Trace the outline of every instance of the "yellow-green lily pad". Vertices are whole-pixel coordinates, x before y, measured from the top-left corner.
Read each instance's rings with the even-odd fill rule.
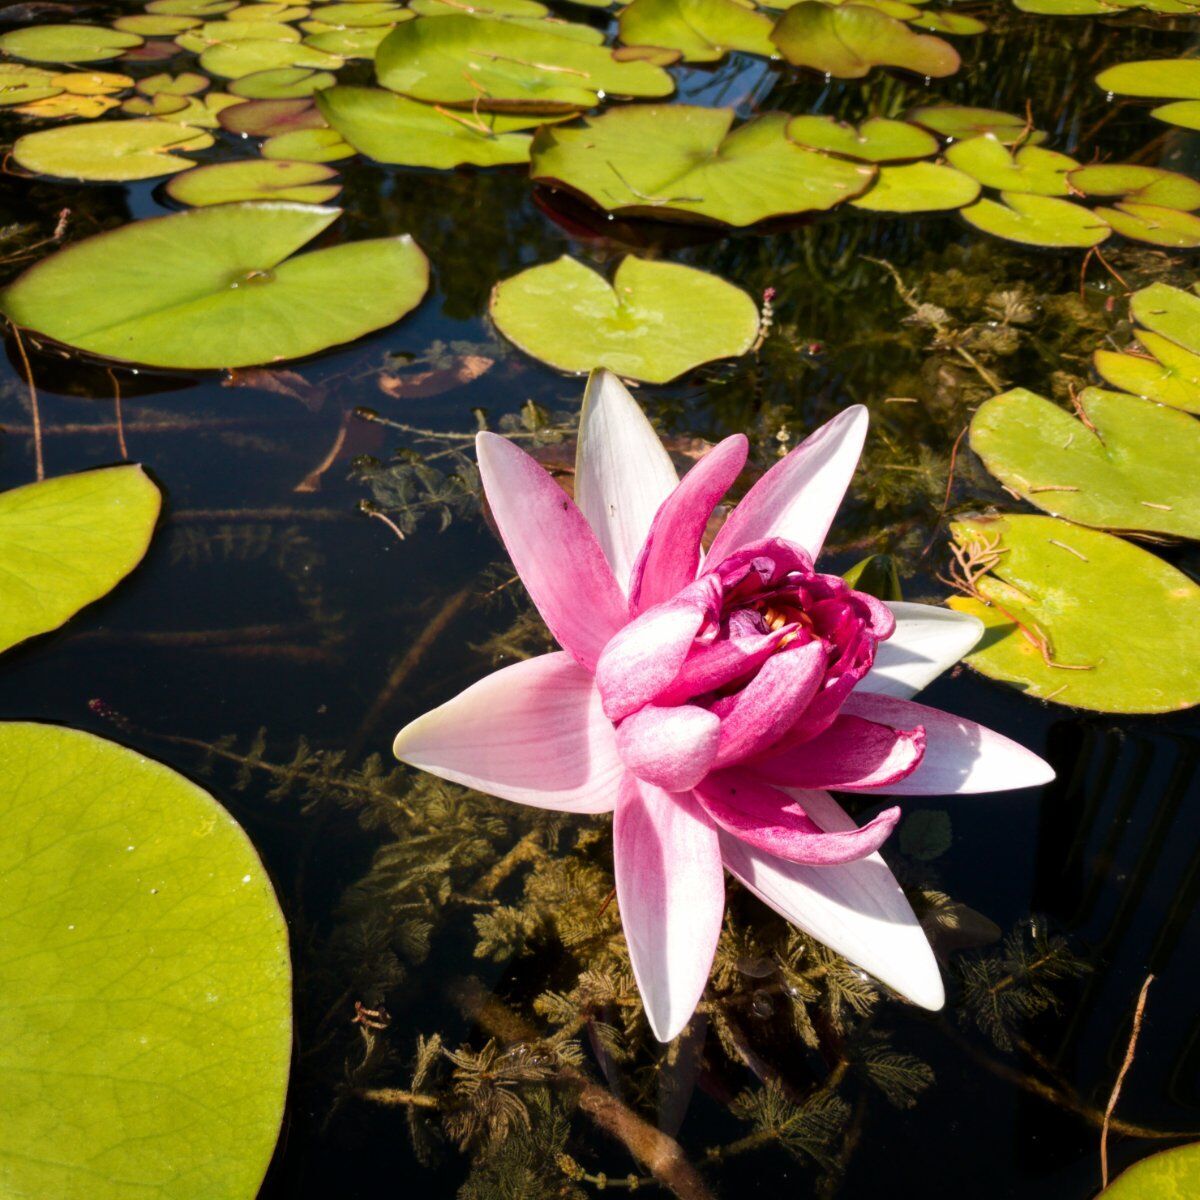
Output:
[[[63,87],[54,83],[54,73],[44,68],[27,64],[0,63],[0,106],[10,106],[24,104],[56,96],[64,91]]]
[[[952,12],[918,10],[917,14],[908,18],[908,23],[915,28],[928,32],[944,34],[952,36],[976,36],[985,32],[988,28],[984,22],[974,17]]]
[[[705,362],[744,355],[754,344],[759,332],[759,313],[753,300],[743,290],[711,274],[678,264],[627,257],[619,265],[611,285],[598,273],[568,256],[531,268],[496,285],[488,309],[499,331],[527,353],[561,370],[580,373],[604,366],[623,377],[662,384]]]
[[[236,22],[226,19],[206,23],[177,35],[174,40],[179,47],[199,55],[213,46],[227,46],[236,48],[260,41],[293,44],[301,41],[301,33],[290,25],[267,21],[247,22]]]
[[[1035,145],[1024,145],[1014,151],[990,133],[955,142],[946,150],[946,159],[951,165],[976,179],[983,185],[997,190],[1047,196],[1066,196],[1070,194],[1067,175],[1080,165],[1070,156]]]
[[[1011,192],[1001,192],[1001,202],[985,198],[961,210],[962,217],[978,229],[998,237],[1025,244],[1049,248],[1088,248],[1104,241],[1113,232],[1107,222],[1090,210],[1065,199]]]
[[[980,194],[980,183],[967,174],[948,165],[927,162],[881,165],[877,179],[868,190],[850,202],[853,207],[868,211],[887,213],[906,213],[958,209],[975,201]]]
[[[177,16],[142,13],[119,17],[113,23],[112,27],[121,32],[136,34],[142,37],[164,37],[173,38],[179,34],[197,26],[202,22],[196,17]]]
[[[1191,249],[1200,246],[1200,217],[1193,213],[1151,204],[1122,202],[1112,207],[1098,207],[1095,211],[1119,234],[1131,240],[1177,249]]]
[[[289,42],[259,39],[233,41],[209,46],[200,55],[200,67],[211,74],[233,79],[260,72],[296,68],[335,72],[345,64],[341,57],[300,42]]]
[[[1101,1193],[1097,1200],[1187,1200],[1200,1194],[1200,1143],[1192,1143],[1150,1155],[1125,1170]]]
[[[1094,164],[1074,169],[1068,176],[1071,187],[1089,197],[1122,196],[1126,201],[1174,208],[1183,211],[1191,211],[1200,208],[1200,182],[1182,174],[1160,168],[1131,164]]]
[[[93,181],[128,181],[151,178],[185,170],[195,164],[177,152],[205,149],[212,144],[212,137],[199,128],[175,125],[149,118],[129,120],[104,120],[85,125],[71,125],[35,131],[17,139],[12,152],[14,160],[27,170],[43,175]]]
[[[687,62],[716,62],[732,50],[772,57],[778,53],[770,38],[773,22],[769,17],[737,0],[633,0],[621,11],[618,21],[619,38],[626,46],[651,46],[677,50]]]
[[[299,203],[323,204],[333,199],[342,190],[336,172],[325,165],[283,160],[253,159],[200,166],[173,177],[166,185],[166,192],[179,203],[197,207],[240,201],[293,201]]]
[[[376,27],[311,29],[303,43],[313,49],[338,56],[344,59],[361,58],[373,59],[379,46],[390,31],[392,26]],[[407,19],[414,19],[410,12]]]
[[[291,1052],[291,976],[286,925],[265,869],[244,831],[209,794],[161,763],[91,734],[47,724],[0,722],[0,815],[6,834],[0,847],[0,879],[4,880],[0,948],[0,1169],[7,1195],[65,1200],[145,1200],[146,1196],[251,1200],[257,1194],[276,1141],[283,1112]]]
[[[269,137],[294,130],[325,127],[325,122],[311,98],[304,97],[290,99],[246,101],[221,111],[218,118],[220,126],[229,132],[244,136]]]
[[[1200,296],[1165,284],[1155,283],[1134,293],[1130,301],[1130,310],[1133,317],[1141,326],[1195,353],[1200,354]]]
[[[1137,329],[1137,337],[1145,353],[1139,354],[1121,353],[1105,349],[1097,350],[1092,357],[1097,374],[1109,383],[1127,393],[1194,413],[1200,413],[1200,356],[1157,334]]]
[[[1178,100],[1150,109],[1150,115],[1156,119],[1168,124],[1187,129],[1200,131],[1200,100]]]
[[[137,82],[136,89],[139,93],[148,96],[162,95],[187,96],[198,94],[207,89],[211,82],[207,76],[194,72],[182,72],[175,76],[164,72],[145,77]]]
[[[1043,132],[1030,129],[1026,120],[1017,115],[994,109],[954,105],[930,105],[916,108],[908,112],[905,119],[948,138],[961,139],[990,134],[1007,146],[1021,142],[1038,143],[1046,139]]]
[[[265,140],[260,148],[263,158],[320,163],[338,161],[355,156],[355,149],[345,142],[337,131],[329,128],[310,128],[293,130],[273,135]]]
[[[225,13],[237,6],[237,0],[151,0],[144,6],[148,13],[189,16],[201,18],[211,18]]]
[[[144,39],[137,35],[99,26],[87,25],[49,24],[25,26],[0,35],[0,51],[10,56],[33,62],[66,63],[80,63],[106,60],[116,57],[126,50],[141,45]]]
[[[986,676],[1014,685],[1032,696],[1070,706],[1107,712],[1152,713],[1176,711],[1200,703],[1200,586],[1155,555],[1111,534],[1047,516],[1012,515],[954,522],[951,534],[960,546],[968,547],[978,567],[990,568],[974,583],[980,597],[954,596],[949,606],[984,621],[985,635],[965,662]]]
[[[311,20],[335,26],[358,27],[391,26],[404,19],[404,5],[376,0],[359,0],[359,2],[336,3],[317,6],[307,14]]]
[[[1200,59],[1172,59],[1142,60],[1118,64],[1099,73],[1096,77],[1096,84],[1106,92],[1128,96],[1188,100],[1200,100]]]
[[[791,119],[787,127],[787,138],[801,146],[861,161],[880,163],[900,162],[928,157],[937,154],[939,141],[927,131],[907,122],[877,117],[868,119],[857,127],[829,116],[801,115]]]
[[[336,82],[336,76],[330,72],[301,67],[293,67],[253,73],[234,80],[229,89],[233,95],[248,99],[286,99],[306,97],[320,90],[332,87]]]

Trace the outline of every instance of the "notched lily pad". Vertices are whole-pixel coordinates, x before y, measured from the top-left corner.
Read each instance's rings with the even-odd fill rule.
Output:
[[[773,25],[772,19],[736,0],[633,0],[621,12],[618,20],[619,38],[627,46],[660,47],[679,51],[687,62],[713,62],[723,58],[730,50],[772,57],[778,53],[770,38]]]
[[[302,67],[293,67],[253,73],[234,80],[228,88],[233,95],[248,99],[287,99],[307,97],[320,90],[332,87],[336,82],[336,76],[331,72]]]
[[[1006,146],[1025,141],[1034,145],[1045,140],[1046,133],[1031,129],[1025,118],[999,110],[978,107],[951,105],[931,105],[916,108],[908,112],[905,119],[948,138],[961,139],[990,134]]]
[[[1200,354],[1200,296],[1165,284],[1155,283],[1134,293],[1130,301],[1130,310],[1133,317],[1141,326],[1196,354]]]
[[[323,204],[333,199],[342,190],[335,170],[319,164],[280,160],[255,159],[246,161],[224,162],[201,166],[173,177],[166,185],[166,192],[179,203],[197,207],[241,201],[291,201],[299,203]]]
[[[976,179],[985,186],[998,190],[1046,196],[1066,196],[1071,193],[1067,175],[1080,165],[1070,156],[1034,145],[1025,145],[1013,151],[990,133],[955,142],[946,150],[946,158],[951,165]]]
[[[1127,393],[1194,413],[1200,413],[1200,356],[1157,334],[1142,330],[1136,330],[1141,352],[1136,354],[1100,349],[1094,353],[1093,362],[1098,374],[1109,383]]]
[[[1187,100],[1200,100],[1200,59],[1160,59],[1134,61],[1116,65],[1100,72],[1096,78],[1096,84],[1108,93],[1140,97]]]
[[[1108,197],[1119,196],[1130,202],[1155,205],[1189,211],[1200,208],[1200,182],[1182,174],[1160,168],[1131,164],[1094,164],[1077,168],[1069,173],[1068,180],[1072,188],[1088,197]]]
[[[141,45],[144,39],[138,35],[98,26],[87,25],[49,24],[25,26],[0,35],[0,51],[10,56],[34,62],[65,63],[69,64],[99,61],[115,58],[127,49]]]
[[[1200,217],[1193,213],[1156,205],[1125,202],[1112,207],[1100,206],[1094,211],[1119,234],[1131,240],[1177,249],[1192,249],[1200,246]]]
[[[1126,1169],[1099,1195],[1098,1200],[1185,1200],[1192,1195],[1200,1195],[1200,1143],[1193,1143],[1152,1154]]]
[[[870,118],[857,127],[828,116],[803,115],[792,118],[787,127],[788,139],[802,146],[865,162],[883,163],[898,162],[929,157],[938,152],[939,142],[932,134],[908,122],[877,117]]]
[[[1179,100],[1153,108],[1150,112],[1151,116],[1165,123],[1187,129],[1200,131],[1200,100]]]
[[[298,129],[273,135],[263,142],[260,148],[263,158],[320,163],[338,161],[352,157],[356,153],[353,147],[346,143],[336,131],[328,128],[319,127],[307,129]]]
[[[194,165],[193,161],[182,156],[181,152],[204,149],[212,144],[212,137],[201,129],[149,119],[99,121],[86,125],[71,125],[37,131],[19,137],[12,148],[13,159],[26,170],[50,176],[91,181],[128,181],[151,178],[185,170]]]
[[[1089,248],[1104,241],[1113,232],[1107,222],[1090,210],[1065,199],[1011,192],[1001,192],[1001,203],[985,198],[961,210],[964,219],[984,232],[1015,242],[1048,248]]]
[[[969,175],[944,164],[916,162],[904,164],[882,166],[874,183],[865,193],[850,202],[853,207],[866,211],[886,213],[907,213],[958,209],[975,201],[980,193],[980,184]]]
[[[165,72],[145,77],[137,82],[136,91],[147,96],[163,95],[188,96],[201,93],[209,87],[211,82],[207,76],[194,72],[182,72],[176,76]]]

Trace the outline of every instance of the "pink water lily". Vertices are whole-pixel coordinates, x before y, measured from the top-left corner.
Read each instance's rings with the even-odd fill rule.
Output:
[[[574,503],[533,458],[502,437],[483,432],[476,443],[484,488],[503,541],[535,605],[563,650],[504,667],[405,727],[394,741],[397,758],[445,778],[520,803],[575,813],[614,813],[614,861],[619,911],[649,1024],[659,1040],[671,1040],[687,1023],[705,988],[723,917],[725,869],[783,916],[916,1004],[937,1010],[945,999],[934,955],[907,901],[878,851],[900,816],[893,806],[859,828],[826,790],[903,795],[966,793],[1039,785],[1054,777],[1042,759],[994,731],[908,699],[972,648],[983,629],[973,617],[926,605],[880,602],[813,567],[860,455],[869,418],[863,406],[848,407],[770,469],[736,506],[705,554],[700,541],[713,511],[744,466],[749,444],[740,434],[719,443],[679,481],[669,457],[640,408],[614,375],[597,371],[589,382],[580,421]]]

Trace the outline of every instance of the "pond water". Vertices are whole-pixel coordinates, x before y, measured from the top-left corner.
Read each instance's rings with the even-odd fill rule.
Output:
[[[947,492],[955,441],[994,380],[1062,398],[1119,319],[1120,283],[1192,282],[1185,254],[1124,243],[1097,260],[993,239],[949,215],[887,216],[849,210],[735,231],[600,217],[581,202],[531,185],[522,167],[439,172],[383,166],[358,156],[339,162],[342,216],[327,242],[410,233],[431,259],[430,292],[405,320],[345,346],[260,373],[137,374],[34,349],[45,471],[59,475],[121,460],[119,436],[165,492],[164,516],[144,564],[119,589],[58,632],[9,653],[2,669],[0,716],[63,723],[121,741],[196,779],[233,812],[264,857],[289,922],[296,975],[296,1049],[287,1118],[262,1197],[559,1196],[642,1171],[624,1147],[566,1104],[555,1129],[530,1088],[529,1174],[477,1142],[464,1153],[428,1113],[357,1093],[413,1087],[411,1061],[419,1034],[478,1051],[503,1028],[462,997],[473,980],[534,1030],[553,1030],[537,997],[571,990],[584,963],[545,928],[481,957],[475,916],[526,904],[525,879],[557,858],[604,865],[609,850],[576,843],[598,819],[568,818],[551,830],[494,801],[436,812],[411,775],[380,783],[398,727],[543,638],[470,489],[469,438],[477,427],[541,429],[543,462],[568,466],[583,380],[542,365],[503,340],[485,313],[491,287],[525,267],[569,254],[607,271],[628,251],[703,268],[759,296],[774,289],[772,325],[760,350],[636,392],[683,464],[700,444],[743,430],[758,470],[850,401],[867,404],[874,420],[866,454],[827,549],[826,569],[842,571],[876,551],[896,557],[906,598],[937,603],[948,594],[946,513],[1020,508],[962,445]],[[1144,1026],[1116,1115],[1145,1130],[1200,1131],[1200,1031],[1193,989],[1200,950],[1200,849],[1195,834],[1200,733],[1193,713],[1122,717],[1045,704],[958,667],[921,699],[1005,732],[1049,759],[1059,778],[1042,790],[905,802],[906,824],[885,852],[905,884],[942,893],[976,913],[940,946],[950,1003],[938,1016],[886,999],[848,1021],[815,1002],[816,1035],[806,1044],[771,960],[741,961],[742,981],[725,985],[739,1033],[703,1028],[668,1060],[641,1026],[618,1056],[583,1022],[577,1068],[674,1136],[716,1196],[778,1191],[817,1196],[1091,1197],[1099,1189],[1098,1122],[1124,1055],[1138,989],[1153,972]],[[861,119],[938,101],[1030,112],[1055,150],[1195,172],[1200,140],[1104,96],[1092,76],[1115,61],[1181,55],[1194,45],[1195,20],[1146,14],[1063,19],[1023,14],[1000,3],[956,7],[986,21],[988,33],[958,40],[964,67],[939,82],[876,69],[864,80],[829,80],[744,54],[672,71],[686,103]],[[14,174],[6,179],[0,219],[8,278],[66,241],[177,209],[156,180],[120,186]],[[736,1097],[780,1078],[792,1099],[813,1094],[843,1058],[884,1053],[891,1052],[895,1103],[853,1068],[834,1090],[847,1107],[793,1138],[759,1137]],[[27,484],[35,471],[28,395],[12,338],[0,390],[0,486]],[[1114,1133],[1114,1169],[1173,1143]],[[533,829],[536,854],[492,883],[484,873]],[[203,162],[247,156],[242,138],[220,132]],[[1162,544],[1154,552],[1196,577],[1194,549]],[[946,310],[941,330],[915,316],[905,297]],[[605,12],[562,5],[560,15],[608,29]],[[79,16],[101,24],[136,7],[89,5]],[[573,1184],[551,1151],[568,1152],[590,1178]],[[90,302],[105,306],[105,278],[93,278]],[[736,908],[750,926],[759,914],[743,896]],[[6,115],[8,141],[31,125]],[[620,1027],[624,1014],[607,1009],[592,1018]],[[383,1016],[355,1022],[355,1001]],[[407,532],[362,512],[364,501]]]

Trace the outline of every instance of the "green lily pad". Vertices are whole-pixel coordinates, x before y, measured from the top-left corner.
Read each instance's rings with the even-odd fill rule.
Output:
[[[1042,131],[1031,131],[1025,119],[1017,115],[994,109],[953,105],[932,105],[917,108],[908,112],[905,119],[948,138],[960,139],[989,134],[1005,145],[1027,141],[1034,145],[1046,139]]]
[[[314,30],[305,37],[304,44],[316,50],[338,56],[344,59],[360,58],[373,59],[381,43],[393,26]],[[413,19],[411,13],[408,19]]]
[[[578,373],[604,366],[625,378],[662,384],[705,362],[744,355],[754,344],[759,332],[759,313],[753,300],[741,289],[711,274],[684,265],[626,257],[618,267],[612,284],[579,261],[565,256],[553,262],[533,267],[496,285],[488,309],[499,331],[527,353],[561,370]]]
[[[1131,240],[1178,249],[1200,248],[1200,217],[1193,213],[1155,205],[1134,203],[1120,203],[1113,207],[1099,207],[1094,211],[1118,233]]]
[[[993,476],[1035,506],[1059,517],[1094,527],[1200,538],[1200,489],[1197,485],[1195,463],[1200,457],[1200,424],[1187,414],[1129,395],[1089,387],[1077,400],[1091,427],[1050,401],[1019,387],[981,404],[970,424],[970,444]]]
[[[151,118],[128,120],[103,120],[88,124],[75,124],[36,131],[17,138],[12,151],[14,160],[27,170],[43,175],[93,181],[128,181],[151,178],[189,169],[195,163],[176,152],[204,149],[212,144],[212,137],[201,129],[174,125]]]
[[[595,106],[602,95],[661,97],[675,90],[671,76],[661,68],[645,62],[617,62],[609,49],[556,34],[543,27],[528,27],[512,21],[458,14],[440,17],[423,17],[397,26],[382,42],[376,55],[376,72],[380,85],[414,99],[470,108],[551,113]]]
[[[5,565],[0,577],[0,651],[63,625],[82,608],[108,593],[139,564],[147,549],[160,510],[161,494],[138,465],[93,470],[47,480],[0,493],[0,561]]]
[[[223,111],[219,116],[219,124],[226,131],[244,136],[269,137],[295,130],[321,128],[326,124],[310,97],[290,99],[246,101]]]
[[[136,34],[142,37],[174,37],[183,32],[200,24],[199,18],[142,13],[119,17],[113,23],[112,28],[121,32]]]
[[[1031,145],[1022,146],[1014,151],[989,133],[956,142],[946,150],[946,159],[951,165],[973,177],[985,186],[998,190],[1046,196],[1065,196],[1071,194],[1066,176],[1080,165],[1076,160],[1065,154]]]
[[[188,125],[203,129],[216,129],[221,127],[221,114],[229,109],[249,102],[240,97],[221,92],[210,92],[202,96],[173,97],[159,96],[149,98],[156,102],[171,100],[177,103],[156,109],[154,115],[160,120],[179,125]]]
[[[32,65],[4,63],[0,65],[0,107],[24,104],[57,96],[64,92],[64,87],[54,84],[54,75],[51,71]]]
[[[1134,293],[1130,302],[1130,310],[1133,317],[1141,326],[1194,353],[1200,354],[1200,296],[1158,282]]]
[[[980,194],[980,183],[970,176],[950,166],[926,162],[882,166],[874,183],[866,192],[850,202],[853,207],[868,211],[888,213],[906,213],[958,209],[975,201]]]
[[[1160,59],[1134,61],[1116,65],[1101,72],[1096,76],[1096,84],[1102,89],[1112,94],[1142,97],[1188,100],[1200,100],[1200,59]]]
[[[861,161],[882,163],[924,158],[936,154],[939,148],[938,140],[928,132],[907,122],[876,117],[867,120],[857,127],[829,116],[801,115],[792,119],[787,126],[787,137],[798,145]]]
[[[1182,174],[1160,168],[1129,164],[1095,164],[1074,169],[1069,176],[1070,185],[1079,192],[1092,197],[1120,196],[1131,202],[1156,205],[1187,211],[1200,208],[1200,182]]]
[[[204,23],[196,28],[184,32],[174,39],[178,46],[198,55],[214,46],[225,45],[235,47],[261,41],[295,44],[301,41],[301,33],[290,25],[271,22],[247,22],[241,23],[226,19]]]
[[[0,849],[0,876],[5,880],[3,931],[0,935],[0,1172],[9,1195],[71,1200],[144,1200],[148,1195],[252,1200],[259,1190],[282,1120],[291,1053],[291,981],[287,929],[267,874],[245,833],[211,796],[169,768],[95,735],[51,725],[0,723],[0,755],[7,766],[0,787],[0,811],[7,834]]]
[[[372,0],[359,0],[359,2],[339,3],[323,5],[313,8],[308,15],[311,20],[336,26],[357,27],[391,26],[404,19],[404,5]]]
[[[1165,123],[1187,129],[1200,131],[1200,100],[1179,100],[1153,108],[1150,112],[1151,116]]]
[[[1013,0],[1015,6],[1018,10],[1035,15],[1060,16],[1085,16],[1111,14],[1119,11],[1118,6],[1103,0]]]
[[[336,72],[345,64],[341,57],[300,42],[291,42],[251,39],[233,41],[210,46],[200,56],[200,66],[211,74],[233,79],[260,72],[297,68]]]
[[[1200,1194],[1200,1143],[1193,1143],[1152,1154],[1126,1169],[1100,1194],[1099,1200],[1186,1200]]]
[[[782,114],[765,114],[730,131],[734,110],[688,106],[635,105],[618,108],[573,127],[542,127],[535,136],[531,150],[531,176],[536,182],[569,188],[605,210],[664,219],[706,219],[740,227],[785,214],[828,209],[859,194],[875,179],[876,167],[844,161],[797,145],[786,137],[788,118]]]
[[[324,165],[282,160],[253,159],[244,161],[225,162],[201,166],[173,177],[166,186],[167,193],[177,202],[195,207],[241,201],[293,201],[299,203],[323,204],[333,199],[342,190],[335,171]]]
[[[981,674],[1016,686],[1032,696],[1070,706],[1107,712],[1148,713],[1177,711],[1200,703],[1200,587],[1160,558],[1116,536],[1047,516],[1010,515],[955,522],[951,531],[959,546],[970,546],[981,565],[990,564],[989,572],[975,583],[986,602],[962,595],[950,598],[950,607],[979,617],[986,626],[982,641],[964,661]]]
[[[773,57],[778,52],[770,39],[773,23],[771,18],[734,0],[634,0],[622,10],[618,20],[619,39],[626,45],[661,47],[680,51],[685,62],[711,62],[720,60],[731,50]]]
[[[99,61],[115,58],[127,49],[141,45],[144,39],[137,35],[98,26],[81,25],[33,25],[15,29],[0,36],[0,51],[10,56],[33,62],[76,63]]]
[[[336,82],[336,76],[329,72],[300,67],[294,67],[253,73],[234,80],[230,86],[230,92],[236,96],[249,99],[286,99],[306,97],[320,90],[332,87]]]
[[[256,365],[315,353],[395,323],[419,303],[427,287],[429,263],[408,235],[351,242],[288,257],[334,222],[340,210],[278,202],[227,204],[138,221],[70,245],[29,268],[0,295],[0,307],[12,321],[62,343],[101,356],[164,368],[207,369]],[[95,303],[96,280],[104,280],[104,304]]]
[[[787,62],[840,78],[862,78],[875,66],[899,67],[923,76],[939,78],[954,74],[962,64],[956,49],[935,35],[917,33],[904,23],[875,9],[858,4],[845,4],[834,7],[811,0],[801,0],[782,14],[771,37]]]
[[[201,93],[209,87],[211,82],[208,77],[195,72],[183,72],[175,76],[168,73],[160,73],[140,79],[136,85],[137,92],[147,96],[168,95],[183,97]]]
[[[464,10],[476,16],[544,18],[548,16],[550,9],[536,0],[410,0],[409,7],[420,16],[461,14]]]
[[[145,116],[162,117],[175,115],[188,109],[188,97],[163,93],[150,96],[136,95],[125,100],[120,106],[122,111],[131,115],[140,117]]]
[[[274,22],[281,23],[294,21],[309,16],[310,8],[306,5],[294,5],[272,2],[261,3],[240,3],[225,14],[227,20],[249,22]]]
[[[209,18],[223,14],[237,6],[237,0],[150,0],[145,6],[147,13],[190,16],[202,18]]]
[[[529,162],[530,134],[510,131],[508,123],[523,124],[520,120],[497,114],[449,113],[382,89],[339,86],[320,93],[315,102],[327,122],[352,148],[379,162],[437,169],[447,169],[466,164],[482,167]]]
[[[987,31],[987,26],[982,20],[962,14],[948,12],[919,10],[916,16],[908,18],[909,23],[915,28],[928,32],[946,34],[952,36],[976,36]]]
[[[1194,413],[1200,413],[1200,356],[1157,334],[1137,329],[1138,339],[1145,353],[1136,355],[1102,349],[1094,352],[1093,361],[1097,373],[1109,383],[1127,393]]]
[[[338,161],[355,156],[355,150],[343,140],[336,130],[325,128],[311,128],[285,132],[269,137],[259,149],[264,158],[319,163]]]
[[[1001,192],[1001,203],[985,198],[961,210],[962,216],[973,226],[992,235],[1024,244],[1050,248],[1088,248],[1105,240],[1112,232],[1110,226],[1092,211],[1065,199],[1012,192]]]

